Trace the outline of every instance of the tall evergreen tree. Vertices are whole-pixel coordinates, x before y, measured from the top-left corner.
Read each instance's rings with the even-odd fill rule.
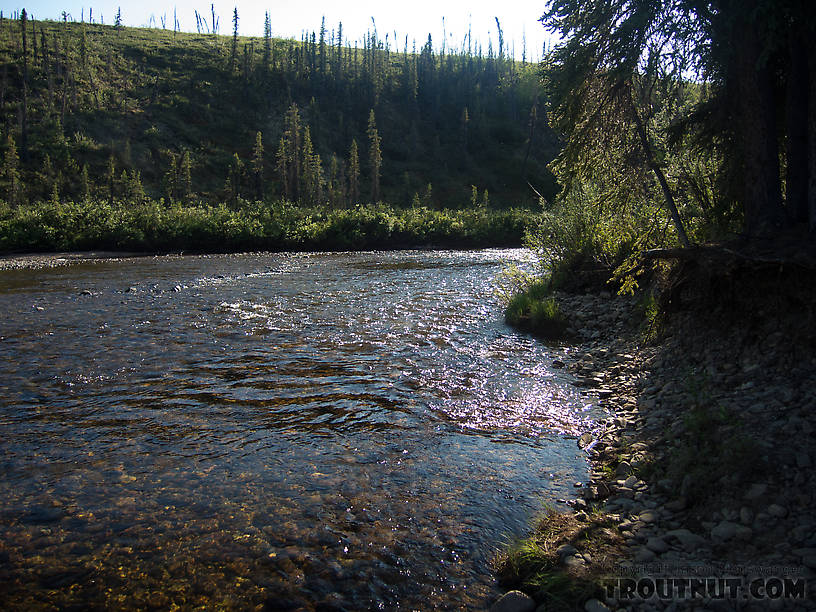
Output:
[[[296,104],[292,103],[288,110],[284,119],[284,130],[279,143],[277,154],[277,168],[283,189],[284,197],[290,201],[297,202],[300,198],[301,164],[301,130],[300,113]]]
[[[231,45],[230,66],[230,72],[234,72],[236,68],[237,58],[238,32],[238,26],[239,20],[237,6],[235,6],[232,20],[233,24],[233,33]]]
[[[357,141],[353,138],[350,146],[348,167],[349,193],[350,203],[355,204],[359,203],[359,187],[360,167]]]
[[[255,144],[253,150],[253,154],[251,164],[252,168],[254,195],[257,200],[262,201],[264,198],[264,179],[263,175],[264,157],[264,150],[262,140],[262,132],[258,131],[256,134]]]
[[[28,161],[28,63],[27,40],[27,14],[24,7],[20,14],[20,18],[22,41],[22,73],[23,78],[21,116],[22,123],[21,128],[21,155],[24,162]]]
[[[237,205],[238,201],[242,194],[242,180],[244,172],[244,164],[236,152],[231,163],[228,171],[228,175],[225,184],[225,189],[229,203],[233,206]]]
[[[170,158],[168,171],[164,174],[163,181],[163,187],[165,196],[168,204],[174,203],[178,197],[178,162],[175,154],[171,153]]]
[[[321,203],[322,197],[323,178],[322,165],[320,157],[314,150],[309,126],[305,126],[303,132],[303,146],[301,158],[301,166],[303,170],[302,177],[302,187],[301,191],[302,197],[306,204],[313,206]]]
[[[182,154],[178,169],[178,185],[179,197],[186,200],[192,195],[192,169],[191,158],[189,150],[185,149]]]
[[[116,193],[116,171],[113,153],[111,153],[108,159],[107,168],[105,176],[105,181],[107,192],[108,202],[112,203]]]
[[[376,125],[374,110],[371,108],[368,121],[367,133],[369,140],[369,162],[371,189],[371,201],[377,203],[380,198],[380,175],[382,162],[381,141]]]
[[[5,195],[7,203],[13,206],[20,205],[22,198],[22,185],[19,167],[19,159],[15,142],[12,136],[8,135],[6,141],[6,150],[4,155],[3,170],[3,177],[5,185]]]
[[[269,11],[265,11],[264,30],[264,40],[263,55],[264,71],[268,71],[270,69],[272,37],[271,24],[271,19]]]

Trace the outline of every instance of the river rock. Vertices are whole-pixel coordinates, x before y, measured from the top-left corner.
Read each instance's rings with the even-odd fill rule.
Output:
[[[513,590],[506,593],[493,604],[490,608],[490,612],[533,612],[536,608],[536,604],[534,599],[522,592],[517,590]]]
[[[655,553],[660,554],[667,552],[670,548],[668,544],[662,538],[656,537],[652,537],[647,539],[646,546],[647,548]]]
[[[708,541],[703,537],[693,533],[687,529],[683,528],[667,531],[665,535],[675,539],[678,541],[685,551],[690,552],[707,545]]]
[[[788,513],[788,509],[778,504],[771,504],[766,510],[767,513],[772,516],[778,518],[784,518]]]
[[[750,539],[753,533],[750,528],[727,520],[723,520],[711,529],[711,537],[716,541],[724,542],[734,539],[746,540]]]
[[[653,551],[646,547],[640,547],[635,555],[634,559],[636,563],[645,563],[653,561],[656,557],[656,555]]]
[[[753,523],[754,513],[750,508],[746,507],[742,507],[739,512],[740,522],[745,525],[749,525]]]
[[[627,477],[632,474],[632,468],[630,464],[626,461],[622,461],[616,468],[616,476],[621,477]]]
[[[638,516],[641,522],[648,523],[654,523],[657,519],[657,513],[651,510],[647,510],[643,512]]]
[[[744,499],[749,500],[755,500],[763,497],[767,493],[768,485],[765,483],[755,483],[750,486],[748,490],[744,495]]]
[[[563,544],[556,549],[557,554],[563,559],[569,556],[574,555],[578,552],[576,548],[570,544]]]
[[[596,599],[590,599],[585,603],[584,608],[584,612],[610,612],[610,608],[603,603]]]

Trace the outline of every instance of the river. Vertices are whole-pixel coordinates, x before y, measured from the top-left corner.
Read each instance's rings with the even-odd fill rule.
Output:
[[[587,464],[574,439],[596,412],[551,362],[568,349],[550,348],[504,325],[494,280],[507,262],[531,265],[525,250],[479,250],[145,257],[0,272],[0,466],[0,603],[2,607],[181,608],[205,607],[293,609],[484,609],[500,592],[490,571],[490,558],[502,544],[524,534],[543,505],[571,495],[574,482],[587,479]]]

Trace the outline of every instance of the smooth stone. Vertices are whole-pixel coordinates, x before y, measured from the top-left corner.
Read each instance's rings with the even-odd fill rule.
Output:
[[[768,514],[775,517],[780,518],[786,517],[788,513],[788,509],[778,504],[771,504],[766,510]]]
[[[490,612],[533,612],[536,608],[536,604],[534,599],[522,592],[517,590],[513,590],[506,593],[495,602],[490,608]]]
[[[707,540],[701,536],[693,533],[687,529],[682,528],[669,531],[664,534],[668,537],[672,537],[678,541],[685,551],[692,552],[698,548],[707,545]]]
[[[590,599],[585,603],[584,608],[584,612],[610,612],[610,608],[603,603],[596,599]]]
[[[656,558],[656,554],[651,550],[645,547],[641,547],[636,553],[634,558],[635,562],[640,563],[648,562],[652,561]]]
[[[753,500],[758,499],[762,497],[767,493],[768,485],[764,483],[755,483],[750,486],[748,490],[744,495],[744,499],[749,500]]]
[[[711,529],[711,537],[716,540],[723,541],[727,541],[732,539],[736,536],[739,525],[729,521],[724,520]]]
[[[647,540],[646,545],[647,548],[655,553],[660,554],[667,552],[670,548],[668,544],[661,538],[657,537],[652,537]]]
[[[754,514],[750,508],[746,507],[742,507],[740,510],[740,520],[744,525],[749,525],[753,522]]]
[[[653,510],[649,510],[642,512],[639,516],[640,521],[647,523],[654,523],[657,519],[657,515]]]
[[[556,549],[557,554],[562,558],[573,555],[577,554],[577,549],[573,546],[569,544],[563,544]]]

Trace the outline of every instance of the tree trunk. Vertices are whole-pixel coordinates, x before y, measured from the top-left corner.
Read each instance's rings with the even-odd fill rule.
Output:
[[[748,2],[737,10],[733,16],[735,33],[733,54],[735,61],[734,71],[737,99],[737,130],[742,150],[743,164],[743,182],[744,230],[750,236],[769,236],[775,234],[782,225],[784,211],[782,206],[776,125],[776,109],[774,97],[774,76],[768,58],[762,56],[762,41],[766,40],[752,15],[754,2]]]
[[[786,154],[787,160],[786,183],[786,205],[788,220],[795,224],[808,223],[809,212],[808,207],[809,172],[808,151],[808,106],[809,102],[808,71],[808,50],[801,33],[797,31],[792,33],[789,48],[789,67],[786,94]]]
[[[635,105],[634,101],[631,101],[631,108],[643,149],[646,157],[647,163],[656,176],[663,192],[666,207],[671,217],[680,240],[685,248],[690,248],[691,244],[679,214],[672,192],[668,183],[662,170],[655,160],[651,144],[649,140],[645,125]]]

